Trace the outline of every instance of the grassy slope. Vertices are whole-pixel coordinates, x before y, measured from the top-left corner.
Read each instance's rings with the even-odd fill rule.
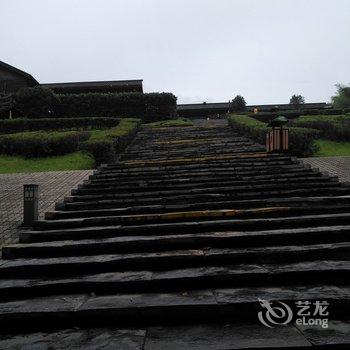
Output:
[[[77,152],[69,154],[63,156],[43,158],[30,159],[26,159],[21,157],[16,157],[0,155],[0,173],[8,173],[31,172],[51,171],[72,170],[91,169],[94,165],[94,160],[88,155],[82,152]]]
[[[350,156],[350,142],[338,142],[327,140],[317,140],[315,142],[319,148],[319,152],[318,150],[313,156],[317,157],[336,156]]]

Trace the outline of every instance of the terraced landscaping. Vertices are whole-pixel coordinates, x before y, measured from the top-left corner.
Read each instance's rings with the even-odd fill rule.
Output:
[[[47,345],[55,339],[73,339],[82,349],[87,338],[99,343],[126,344],[133,349],[229,349],[264,348],[295,349],[326,346],[331,349],[350,343],[349,302],[349,278],[350,188],[333,177],[303,165],[296,158],[281,154],[267,154],[263,147],[225,127],[143,128],[117,162],[103,165],[51,211],[30,230],[22,230],[19,243],[3,247],[3,259],[0,265],[0,317],[1,333],[0,348],[31,341]],[[283,301],[291,305],[300,300],[315,302],[320,299],[329,303],[329,329],[293,325],[271,329],[260,324],[257,318],[259,299]]]

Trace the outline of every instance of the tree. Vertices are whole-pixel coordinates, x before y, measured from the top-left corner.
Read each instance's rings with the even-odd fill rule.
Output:
[[[55,112],[59,106],[60,100],[58,96],[54,94],[52,90],[38,86],[37,87],[25,88],[19,90],[15,97],[15,107],[23,116],[31,118],[36,118],[52,116]]]
[[[331,98],[332,100],[333,106],[336,108],[349,108],[350,106],[350,86],[346,86],[341,84],[336,84],[337,92],[337,94]]]
[[[240,96],[242,95],[238,95],[231,101],[230,106],[230,111],[235,112],[239,112],[244,111],[246,107],[246,103],[244,97]]]
[[[290,100],[289,104],[293,105],[297,107],[305,103],[305,99],[302,95],[298,95],[294,94],[290,99]]]

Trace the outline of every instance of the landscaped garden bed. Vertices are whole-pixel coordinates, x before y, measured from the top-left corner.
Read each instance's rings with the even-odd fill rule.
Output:
[[[45,131],[25,132],[0,135],[0,173],[10,172],[33,171],[88,169],[98,165],[103,162],[111,162],[115,160],[117,155],[131,140],[134,136],[140,124],[140,120],[133,118],[126,118],[121,121],[117,120],[113,122],[116,126],[111,128],[97,129],[91,129],[91,124],[84,122],[81,125],[85,123],[90,130],[80,131],[57,131],[49,132]],[[92,125],[107,125],[102,121],[93,120]],[[72,121],[69,125],[79,125]],[[44,129],[51,123],[44,124]],[[36,128],[40,124],[34,124]]]
[[[316,156],[350,156],[350,114],[340,114],[342,115],[323,116],[325,115],[307,116],[302,116],[292,121],[292,125],[294,126],[306,128],[312,128],[318,130],[320,134],[319,139],[314,142],[317,147],[317,151],[313,154]]]
[[[228,121],[231,128],[237,133],[243,136],[245,136],[259,143],[264,145],[266,141],[266,134],[269,129],[268,124],[255,119],[246,115],[239,115],[233,114],[229,116]],[[319,136],[319,131],[311,128],[292,127],[288,127],[289,131],[289,148],[291,153],[296,156],[308,156],[313,154],[318,149],[314,142]]]

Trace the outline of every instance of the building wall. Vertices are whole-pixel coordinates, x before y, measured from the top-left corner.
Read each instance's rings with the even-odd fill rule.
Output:
[[[24,87],[28,87],[29,85],[25,78],[24,78],[19,75],[4,68],[0,67],[0,93],[13,93]]]

